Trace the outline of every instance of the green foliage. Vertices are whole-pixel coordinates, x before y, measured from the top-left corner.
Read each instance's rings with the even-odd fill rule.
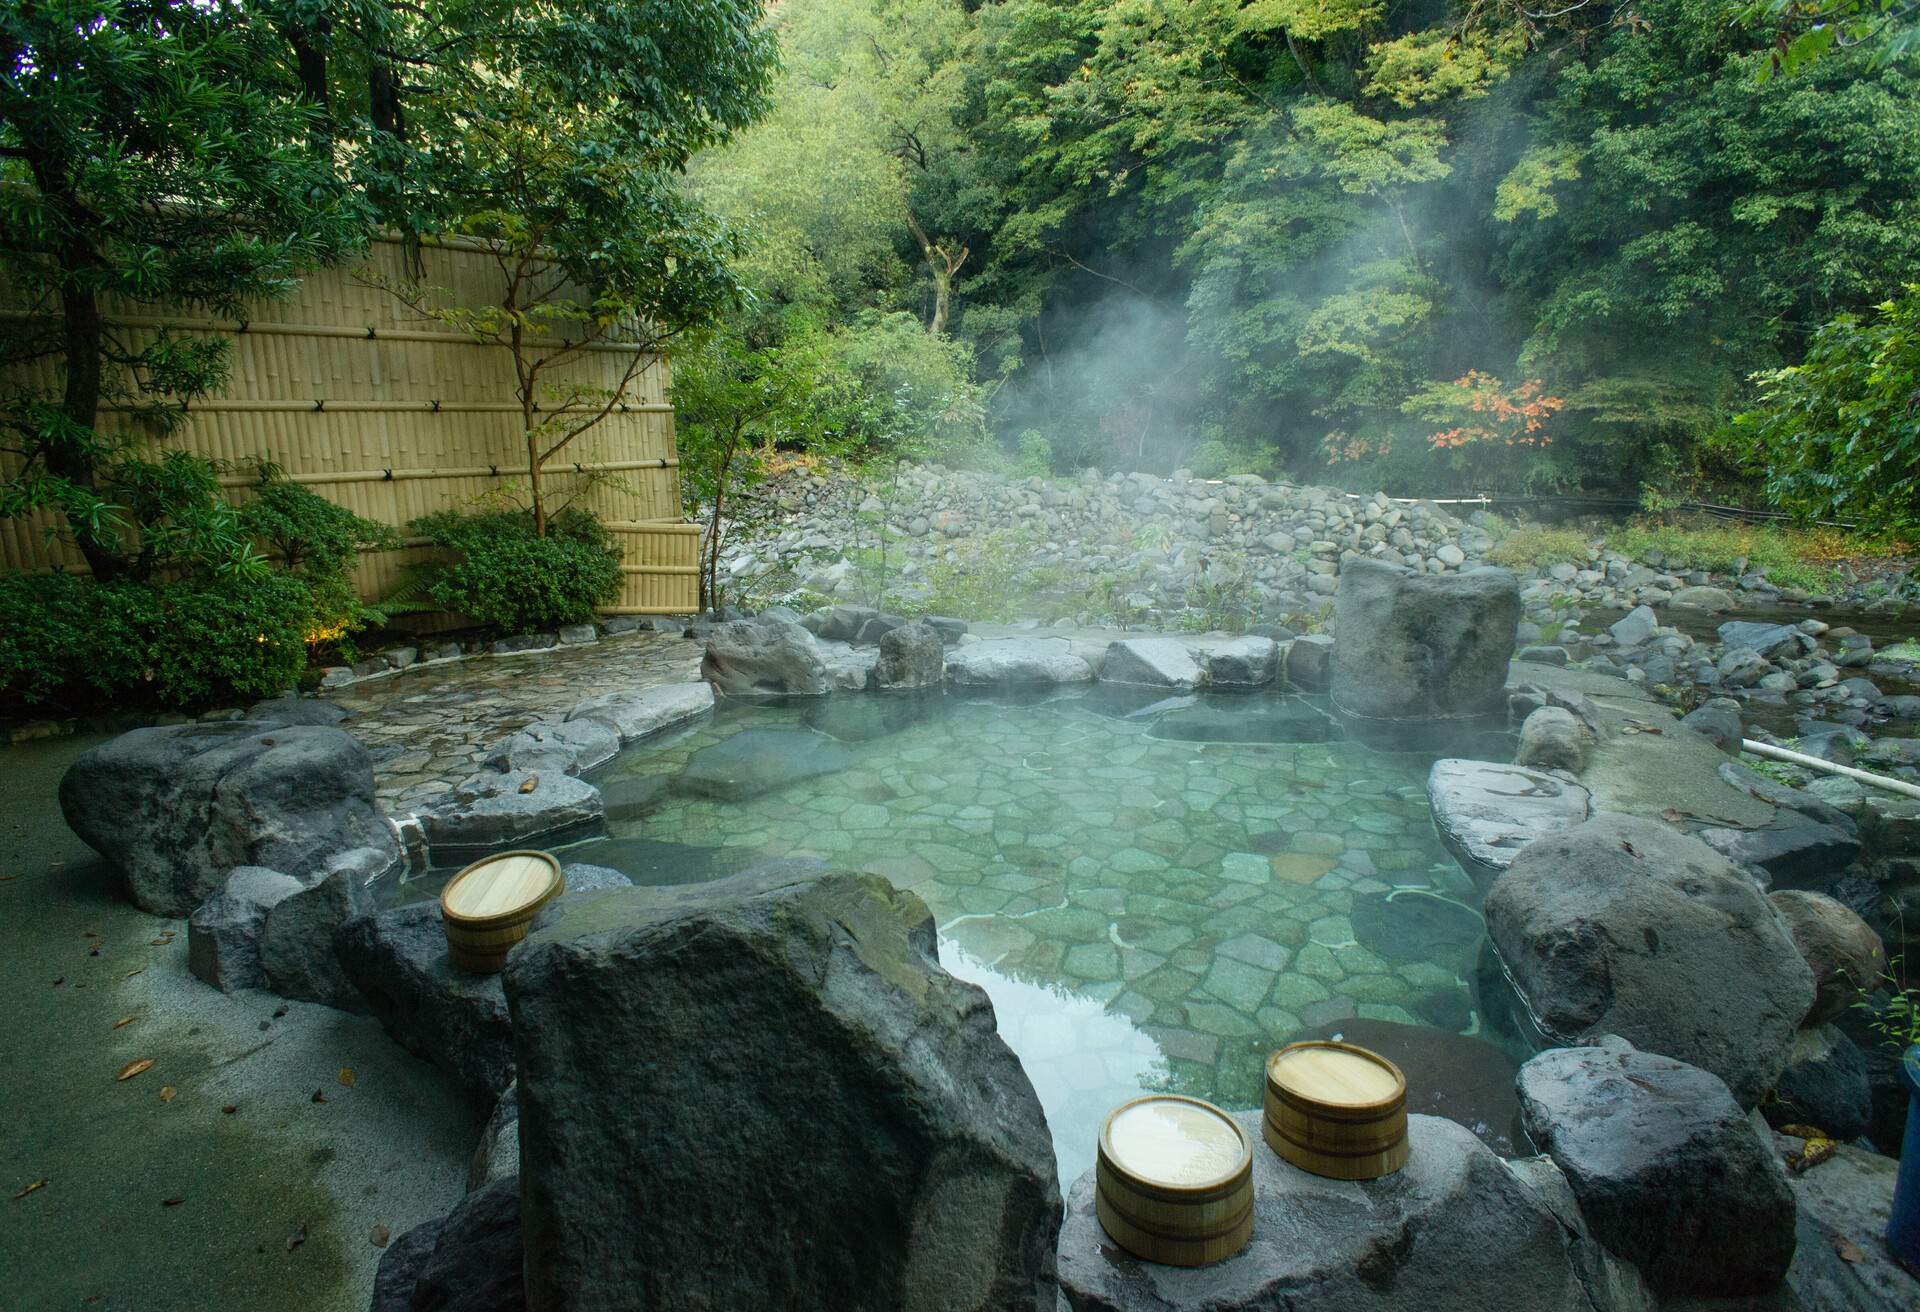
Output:
[[[1031,611],[1036,592],[1049,581],[1037,574],[1026,561],[1026,553],[1032,544],[1031,538],[1013,530],[1003,530],[968,544],[952,559],[941,558],[928,566],[925,576],[926,591],[914,607],[919,613],[946,615],[982,622],[1003,624]]]
[[[1920,988],[1905,984],[1902,958],[1894,958],[1879,979],[1855,982],[1861,994],[1852,1005],[1855,1009],[1865,1012],[1865,1023],[1890,1046],[1901,1051],[1920,1043]],[[1884,998],[1875,996],[1884,991]]]
[[[295,686],[306,666],[306,631],[313,618],[313,595],[298,578],[269,571],[256,577],[162,581],[126,577],[102,583],[74,574],[0,576],[0,697],[26,704],[187,706],[215,700],[263,698]]]
[[[1748,571],[1764,571],[1776,585],[1830,593],[1841,580],[1832,565],[1833,539],[1778,528],[1712,521],[1689,525],[1638,522],[1608,534],[1607,543],[1614,550],[1637,560],[1655,556],[1677,560],[1679,569],[1731,572],[1743,564]]]
[[[427,586],[428,593],[445,608],[513,634],[591,620],[596,607],[609,604],[620,592],[620,555],[604,525],[583,511],[568,508],[550,517],[541,536],[531,516],[513,509],[463,515],[455,511],[439,511],[414,521],[411,528],[434,545],[458,555]]]
[[[164,433],[182,420],[185,406],[218,386],[227,371],[224,340],[180,336],[165,327],[143,340],[108,327],[102,303],[109,297],[141,314],[248,317],[250,301],[286,294],[300,270],[344,253],[362,238],[367,217],[312,131],[315,119],[282,77],[279,40],[251,9],[225,0],[179,7],[118,0],[53,0],[4,8],[0,22],[9,75],[0,80],[0,223],[7,231],[0,268],[26,318],[8,319],[0,333],[0,367],[57,359],[43,386],[12,367],[0,396],[0,443],[15,456],[0,490],[0,514],[15,516],[43,508],[57,512],[98,578],[112,577],[148,544],[128,541],[129,508],[103,480],[106,467],[127,456],[130,432],[97,427],[103,406],[127,408],[141,427]]]
[[[1879,305],[1866,315],[1841,314],[1816,333],[1801,364],[1758,375],[1760,394],[1755,408],[1737,416],[1720,440],[1733,456],[1764,479],[1768,497],[1805,519],[1842,519],[1872,531],[1911,532],[1920,528],[1920,336],[1920,284],[1909,284],[1897,298]]]
[[[383,622],[392,611],[362,606],[353,590],[351,576],[360,552],[394,550],[402,546],[402,537],[390,527],[359,516],[266,469],[252,499],[238,508],[237,517],[241,531],[264,546],[267,556],[277,568],[300,577],[312,592],[317,627],[336,637],[367,622]]]

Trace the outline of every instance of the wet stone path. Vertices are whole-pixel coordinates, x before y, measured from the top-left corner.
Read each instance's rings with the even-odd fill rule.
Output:
[[[675,636],[644,632],[512,656],[488,656],[416,665],[392,675],[367,680],[324,694],[351,715],[342,726],[362,741],[374,757],[378,796],[389,811],[403,811],[450,789],[478,770],[489,746],[537,719],[560,716],[581,700],[608,692],[629,691],[698,678],[700,646]]]

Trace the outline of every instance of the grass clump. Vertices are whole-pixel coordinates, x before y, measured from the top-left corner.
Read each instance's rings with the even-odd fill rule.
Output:
[[[1589,559],[1589,538],[1579,530],[1535,524],[1523,524],[1509,530],[1486,555],[1491,563],[1512,567],[1539,567],[1562,563],[1586,564]]]
[[[1729,573],[1763,570],[1774,584],[1817,592],[1832,592],[1842,585],[1837,561],[1868,553],[1870,543],[1830,530],[1803,530],[1783,527],[1720,523],[1658,525],[1640,521],[1608,535],[1611,548],[1638,560],[1654,555],[1681,562],[1679,568]]]

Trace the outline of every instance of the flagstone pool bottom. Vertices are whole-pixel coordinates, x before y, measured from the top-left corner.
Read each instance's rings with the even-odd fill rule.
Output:
[[[1434,837],[1423,785],[1432,756],[1383,752],[1350,742],[1260,745],[1166,741],[1154,736],[1155,715],[1110,719],[1094,697],[1020,705],[949,697],[898,731],[847,744],[839,769],[736,801],[684,795],[668,784],[648,810],[609,823],[610,839],[569,849],[568,859],[609,863],[648,883],[714,876],[770,857],[814,856],[840,867],[875,872],[924,898],[938,923],[943,963],[991,995],[1002,1033],[1033,1079],[1055,1137],[1064,1184],[1091,1164],[1100,1120],[1115,1105],[1146,1090],[1186,1092],[1235,1109],[1259,1105],[1264,1057],[1302,1030],[1356,1016],[1470,1033],[1479,1028],[1468,983],[1478,946],[1478,919],[1446,899],[1474,902],[1470,884]],[[813,708],[731,702],[693,731],[631,750],[598,777],[609,796],[644,796],[681,773],[692,756],[746,729],[804,730],[809,718],[834,728]],[[1449,910],[1468,930],[1424,936],[1418,916],[1388,942],[1356,942],[1355,904]],[[1211,698],[1230,712],[1272,709],[1280,698]]]

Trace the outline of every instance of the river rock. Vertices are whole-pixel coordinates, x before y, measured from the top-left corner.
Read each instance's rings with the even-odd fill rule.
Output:
[[[1674,606],[1712,612],[1720,612],[1734,609],[1736,602],[1732,594],[1722,588],[1706,585],[1693,585],[1676,590],[1668,603]]]
[[[1732,860],[1762,873],[1768,886],[1825,887],[1839,877],[1859,854],[1860,845],[1851,822],[1844,828],[1805,821],[1794,815],[1784,813],[1779,821],[1764,828],[1745,830],[1714,827],[1701,830],[1699,837]]]
[[[1592,813],[1591,795],[1585,787],[1523,766],[1459,759],[1442,759],[1430,768],[1426,789],[1435,827],[1444,846],[1483,888],[1507,868],[1517,854],[1534,840],[1580,823]]]
[[[1403,1170],[1378,1180],[1339,1181],[1308,1174],[1265,1148],[1258,1110],[1235,1115],[1253,1143],[1254,1224],[1250,1243],[1233,1257],[1202,1267],[1177,1267],[1138,1260],[1110,1240],[1095,1215],[1093,1171],[1072,1186],[1060,1239],[1060,1280],[1074,1312],[1538,1312],[1593,1312],[1595,1305],[1571,1263],[1564,1228],[1541,1198],[1469,1131],[1447,1120],[1421,1115],[1409,1116],[1410,1155]]]
[[[361,743],[338,728],[300,725],[273,727],[233,721],[152,727],[131,731],[83,754],[68,770],[60,785],[60,805],[71,829],[121,873],[132,901],[151,914],[184,918],[221,888],[235,867],[254,866],[275,870],[308,884],[322,877],[342,852],[369,846],[399,857],[398,840],[375,799],[372,763]]]
[[[1098,676],[1102,681],[1189,690],[1204,682],[1205,672],[1186,646],[1175,639],[1157,637],[1120,639],[1110,643],[1100,662]]]
[[[1543,706],[1529,714],[1521,727],[1515,758],[1516,764],[1536,770],[1562,770],[1578,775],[1587,760],[1588,732],[1581,720],[1569,710],[1556,706]]]
[[[562,771],[549,770],[478,773],[422,807],[417,814],[430,847],[465,848],[491,848],[529,846],[535,841],[597,828],[604,818],[604,807],[597,788]]]
[[[1608,631],[1618,646],[1622,648],[1636,647],[1653,636],[1660,623],[1652,607],[1644,604],[1634,608],[1619,620],[1609,626]]]
[[[1214,688],[1246,688],[1261,687],[1273,682],[1278,673],[1282,648],[1273,639],[1255,635],[1244,635],[1216,645],[1207,650],[1204,656],[1208,683]]]
[[[845,743],[865,742],[892,735],[939,713],[944,705],[944,694],[937,685],[931,689],[919,691],[906,689],[870,696],[829,698],[809,705],[801,721],[808,727]]]
[[[257,702],[247,709],[243,718],[261,725],[304,725],[335,726],[348,719],[350,712],[337,704],[321,698],[293,696],[283,696]]]
[[[957,685],[973,686],[1045,685],[1088,681],[1093,678],[1093,670],[1083,658],[1073,655],[1069,643],[1063,639],[1008,638],[990,639],[952,649],[946,657],[946,677]]]
[[[1521,609],[1518,586],[1509,570],[1489,567],[1442,575],[1422,574],[1374,561],[1352,560],[1341,573],[1335,612],[1331,694],[1342,711],[1365,718],[1423,720],[1474,717],[1501,710]]]
[[[882,690],[926,688],[939,685],[944,677],[945,653],[940,633],[922,620],[889,629],[878,640],[879,657],[872,671],[873,686]]]
[[[694,887],[624,890],[562,900],[559,917],[512,954],[505,974],[518,1060],[526,1267],[530,1306],[572,1312],[645,1306],[808,1309],[1019,1309],[1055,1312],[1054,1264],[1060,1205],[1051,1138],[1027,1075],[999,1037],[986,995],[938,967],[932,920],[923,903],[874,876],[824,875],[781,865]]]
[[[508,1178],[467,1194],[448,1215],[409,1231],[389,1246],[381,1256],[370,1312],[526,1312],[528,1305],[522,1269],[522,1230],[518,1180]]]
[[[267,987],[285,997],[316,1002],[342,1010],[365,1012],[367,1005],[343,968],[333,945],[337,928],[366,910],[369,900],[360,871],[342,867],[317,883],[276,901],[267,912],[260,937],[259,956]]]
[[[1598,1046],[1547,1050],[1521,1068],[1519,1092],[1527,1132],[1564,1173],[1594,1234],[1612,1251],[1634,1263],[1647,1283],[1662,1294],[1737,1295],[1764,1293],[1780,1284],[1794,1255],[1796,1218],[1794,1198],[1780,1163],[1717,1075],[1671,1058],[1634,1048],[1611,1035]]]
[[[831,690],[830,674],[810,634],[797,624],[765,616],[757,619],[728,622],[715,626],[708,635],[700,673],[720,692],[730,695],[823,695]]]
[[[613,693],[587,699],[575,704],[567,713],[567,721],[591,720],[600,723],[618,734],[623,744],[629,744],[655,733],[687,722],[711,710],[714,704],[713,685],[703,681],[689,683],[662,685],[640,693]]]
[[[1741,751],[1744,734],[1740,703],[1732,698],[1713,698],[1690,711],[1681,720],[1682,724],[1707,738],[1723,752],[1737,757]]]
[[[260,962],[259,942],[268,912],[274,905],[304,888],[301,882],[279,872],[256,867],[242,867],[233,871],[219,892],[195,910],[189,920],[188,967],[195,976],[225,992],[266,986],[266,977]]]
[[[1832,897],[1810,891],[1784,890],[1771,893],[1770,900],[1781,913],[1793,942],[1812,972],[1816,997],[1801,1024],[1812,1027],[1834,1019],[1861,997],[1862,993],[1878,987],[1888,962],[1881,938],[1859,915]]]
[[[1575,827],[1539,839],[1522,850],[1487,894],[1484,908],[1490,938],[1540,1029],[1551,1042],[1577,1043],[1606,1033],[1702,1067],[1725,1081],[1743,1107],[1751,1107],[1770,1089],[1785,1063],[1787,1045],[1813,1001],[1813,981],[1779,914],[1743,872],[1707,845],[1653,820],[1602,813]]]

